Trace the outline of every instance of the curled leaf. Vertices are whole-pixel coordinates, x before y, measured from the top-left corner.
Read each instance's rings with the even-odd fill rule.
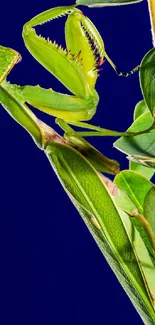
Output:
[[[152,115],[154,116],[155,112],[155,48],[154,48],[148,52],[143,59],[141,64],[140,73],[140,82],[143,95],[146,103]]]

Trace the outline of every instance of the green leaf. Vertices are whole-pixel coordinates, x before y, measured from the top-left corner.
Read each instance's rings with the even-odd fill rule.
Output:
[[[153,231],[155,234],[155,189],[154,187],[150,189],[147,194],[144,201],[144,214],[149,223],[150,224]]]
[[[127,154],[130,161],[129,165],[131,170],[135,170],[149,179],[154,175],[155,162],[154,153],[154,144],[155,130],[150,131],[152,132],[133,137],[122,137],[117,140],[114,145],[117,149]],[[128,131],[133,132],[141,131],[145,130],[150,127],[153,123],[153,119],[144,100],[141,100],[136,106],[134,112],[134,121]]]
[[[137,172],[149,180],[152,178],[155,172],[155,170],[153,168],[149,168],[141,165],[133,161],[131,161],[130,160],[129,165],[130,170],[136,171]]]
[[[147,112],[148,112],[148,108],[144,100],[141,100],[140,103],[139,101],[135,107],[134,114],[134,120],[135,120],[144,113]]]
[[[138,223],[134,224],[138,226],[137,230],[138,229],[145,243],[152,255],[153,257],[155,254],[155,237],[153,233],[152,232],[150,225],[146,222],[143,209],[144,201],[146,196],[149,191],[153,186],[153,184],[144,177],[137,173],[133,171],[123,171],[118,174],[115,178],[114,182],[121,190],[125,192],[125,193],[121,192],[119,196],[115,198],[116,202],[120,208],[128,213],[132,216],[134,216],[138,218]],[[146,236],[147,234],[147,236],[149,240],[149,246],[148,243],[148,239],[147,241]],[[129,196],[126,199],[125,195],[126,194]],[[144,237],[144,230],[146,234],[146,235]],[[131,205],[134,204],[135,208],[135,210],[133,206]],[[136,207],[138,211],[138,216],[137,214]]]
[[[147,189],[154,185],[149,183],[151,182],[145,182],[145,181],[141,175],[138,176],[138,174],[133,172],[123,171],[117,176],[119,177],[115,177],[114,183],[118,186],[118,188],[114,197],[114,200],[119,209],[126,212],[127,213],[131,216],[131,221],[135,226],[140,234],[149,252],[155,267],[154,250],[154,244],[152,244],[152,237],[150,236],[150,232],[134,217],[133,217],[135,212],[137,208],[143,213],[142,205],[144,201],[147,191],[149,190]],[[138,186],[141,186],[141,183],[145,185],[143,189],[142,188],[142,192],[137,198]],[[140,206],[142,207],[140,209],[139,206]]]
[[[143,95],[147,105],[152,115],[154,115],[155,109],[155,50],[154,48],[148,52],[143,59],[141,64],[140,73],[140,82]]]
[[[122,190],[125,191],[138,210],[139,212],[143,214],[143,206],[145,197],[148,192],[153,186],[153,184],[144,177],[136,172],[129,170],[130,171],[126,170],[121,172],[115,177],[114,183]]]
[[[126,192],[122,190],[118,187],[117,190],[116,194],[114,196],[114,200],[119,209],[127,213],[132,216],[133,212],[136,210],[136,206],[133,202],[129,197]]]
[[[95,7],[112,6],[121,5],[132,4],[143,1],[141,0],[77,0],[76,3],[78,5],[83,5],[91,7]]]
[[[114,144],[114,148],[115,147],[122,152],[127,154],[129,159],[148,167],[155,168],[155,129],[154,129],[148,133],[143,134],[132,137],[122,137],[117,140]],[[150,113],[151,112],[145,112],[137,118],[128,130],[128,131],[133,132],[137,132],[145,130],[152,126],[153,122],[153,119]]]
[[[50,162],[66,192],[79,211],[100,248],[105,257],[110,265],[141,316],[145,324],[154,324],[155,320],[155,314],[153,308],[153,302],[151,296],[155,291],[155,282],[153,281],[155,277],[155,269],[145,246],[139,234],[132,224],[129,217],[124,213],[119,211],[116,206],[100,175],[96,171],[93,167],[81,154],[71,147],[57,143],[51,143],[47,148],[45,152]],[[149,295],[147,288],[149,282],[150,293]],[[134,234],[134,242],[133,239],[133,232]]]

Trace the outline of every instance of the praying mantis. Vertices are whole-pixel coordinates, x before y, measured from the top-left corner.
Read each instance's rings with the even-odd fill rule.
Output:
[[[94,130],[99,132],[80,132],[82,136],[97,135],[122,135],[122,133],[103,129],[99,127],[83,122],[91,119],[96,112],[97,107],[99,100],[99,96],[95,88],[96,83],[99,73],[100,67],[103,63],[105,58],[119,75],[127,76],[138,70],[139,66],[127,73],[120,73],[105,51],[103,40],[99,32],[89,18],[84,15],[82,11],[78,9],[74,6],[63,6],[50,9],[36,16],[24,25],[22,33],[25,45],[34,58],[47,70],[57,78],[73,95],[68,95],[55,92],[53,89],[45,89],[39,86],[21,86],[9,83],[6,79],[6,77],[16,63],[20,62],[21,56],[15,51],[8,48],[0,47],[0,87],[11,95],[22,104],[27,103],[40,110],[57,118],[56,121],[67,133],[70,129],[67,123],[77,126]],[[67,15],[65,27],[66,50],[50,40],[36,34],[35,27],[42,24]],[[0,102],[6,106],[7,99],[0,95]]]

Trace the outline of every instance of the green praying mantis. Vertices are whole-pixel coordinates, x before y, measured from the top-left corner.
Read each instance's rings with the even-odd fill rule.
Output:
[[[0,87],[5,91],[12,95],[19,102],[24,105],[27,103],[38,109],[51,115],[57,117],[56,122],[66,131],[72,130],[67,123],[77,126],[94,130],[99,132],[77,132],[81,135],[110,135],[119,136],[123,133],[103,129],[81,121],[87,121],[91,119],[95,113],[99,100],[99,96],[95,88],[96,83],[99,73],[100,66],[103,64],[105,58],[119,75],[127,76],[138,70],[139,66],[127,73],[120,73],[105,51],[103,40],[100,34],[90,19],[84,15],[85,14],[74,6],[63,6],[50,9],[36,16],[24,25],[22,34],[26,47],[32,55],[39,63],[59,80],[73,95],[69,95],[58,93],[51,89],[45,89],[39,86],[22,86],[11,84],[6,80],[6,77],[16,63],[20,62],[21,56],[15,51],[8,48],[0,47]],[[67,19],[65,26],[66,49],[47,39],[37,35],[35,30],[35,26],[39,25],[52,20],[67,15]],[[0,102],[6,104],[7,99],[0,95]]]

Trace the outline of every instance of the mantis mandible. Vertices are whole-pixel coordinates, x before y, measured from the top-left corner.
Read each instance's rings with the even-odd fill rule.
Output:
[[[38,109],[51,115],[57,117],[56,122],[65,129],[64,120],[67,128],[67,123],[97,131],[96,134],[104,135],[103,129],[81,121],[90,120],[95,114],[99,99],[95,86],[99,73],[100,66],[103,64],[105,58],[119,75],[127,76],[138,70],[139,66],[127,73],[120,73],[105,51],[104,44],[100,34],[90,19],[83,14],[83,12],[73,6],[63,6],[50,9],[36,16],[24,25],[22,34],[26,47],[35,59],[61,82],[74,95],[69,95],[58,93],[51,89],[45,89],[39,86],[22,86],[11,84],[5,80],[6,76],[17,62],[20,60],[20,54],[11,49],[0,47],[0,55],[6,56],[5,64],[1,67],[1,76],[0,80],[1,86],[22,103],[27,103]],[[41,24],[66,15],[67,19],[65,26],[66,50],[56,44],[56,43],[37,35],[34,27]],[[89,132],[83,132],[82,135],[89,135]]]

